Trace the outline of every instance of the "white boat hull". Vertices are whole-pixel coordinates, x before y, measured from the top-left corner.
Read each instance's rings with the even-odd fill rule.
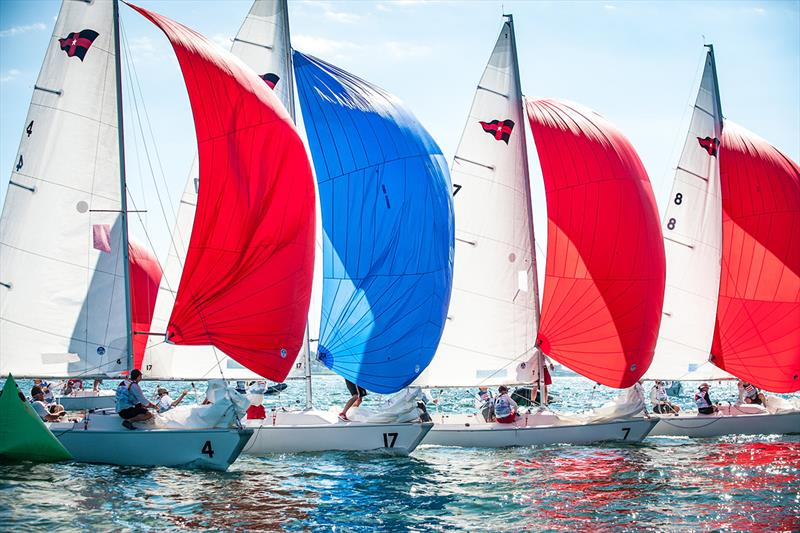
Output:
[[[242,453],[260,455],[275,453],[294,453],[332,451],[369,451],[376,450],[398,455],[407,455],[415,449],[432,427],[433,423],[390,423],[344,422],[337,419],[335,415],[316,411],[282,412],[269,413],[265,420],[246,420],[246,426],[255,432]]]
[[[115,392],[110,390],[102,390],[97,392],[91,391],[80,391],[71,395],[66,396],[58,395],[54,396],[55,401],[63,406],[65,410],[69,411],[110,409],[115,407]]]
[[[82,421],[75,423],[54,423],[46,424],[77,462],[96,463],[129,466],[161,466],[199,468],[224,471],[235,461],[253,434],[251,429],[221,428],[181,430],[175,429],[143,429],[129,430],[121,426],[122,419],[114,413],[91,414],[88,425]]]
[[[423,441],[424,445],[485,448],[490,448],[560,444],[586,444],[600,442],[641,442],[659,421],[641,418],[582,424],[570,424],[558,421],[558,417],[551,415],[530,415],[527,419],[524,415],[515,424],[486,423],[476,415],[438,415],[433,418],[436,423]]]
[[[662,416],[658,424],[650,434],[652,436],[679,436],[700,438],[707,437],[716,437],[733,434],[744,435],[800,434],[800,411],[777,414],[761,413],[757,414],[713,415],[702,415],[698,414],[674,416]]]

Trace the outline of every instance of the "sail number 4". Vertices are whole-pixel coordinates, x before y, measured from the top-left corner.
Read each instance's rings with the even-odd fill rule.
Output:
[[[201,450],[201,454],[206,454],[209,458],[213,458],[214,454],[214,450],[213,450],[211,441],[207,440],[204,444]]]
[[[383,442],[385,448],[393,448],[397,440],[399,434],[395,432],[391,433],[383,433]]]

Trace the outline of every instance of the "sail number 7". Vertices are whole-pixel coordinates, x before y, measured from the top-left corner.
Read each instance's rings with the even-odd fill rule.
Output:
[[[624,433],[623,440],[627,440],[628,437],[630,432],[631,428],[627,427],[623,427],[622,430]]]
[[[392,448],[394,447],[399,434],[395,432],[391,433],[383,433],[383,440],[385,448]]]

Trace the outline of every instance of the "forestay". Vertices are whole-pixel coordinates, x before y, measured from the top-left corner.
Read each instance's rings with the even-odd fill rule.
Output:
[[[477,88],[470,113],[452,164],[456,259],[454,267],[453,291],[447,320],[440,345],[428,369],[415,381],[416,385],[430,387],[497,385],[518,382],[530,383],[536,362],[532,360],[538,323],[538,299],[525,128],[513,29],[511,21],[505,22]]]
[[[237,58],[186,27],[138,7],[132,6],[164,31],[171,42],[182,69],[194,115],[198,145],[200,186],[193,228],[175,302],[166,330],[170,342],[186,345],[212,345],[255,372],[277,382],[285,379],[302,344],[309,304],[314,250],[314,190],[307,155],[289,115],[267,84]]]
[[[323,227],[323,296],[318,358],[338,374],[372,391],[392,393],[411,383],[428,366],[441,337],[450,297],[453,267],[453,208],[449,175],[438,145],[396,97],[338,68],[295,51],[294,62],[300,101],[318,181]]]
[[[713,53],[710,48],[706,55],[704,69],[692,115],[689,129],[679,161],[662,226],[667,266],[666,285],[661,327],[654,360],[646,375],[647,379],[686,380],[706,380],[730,378],[728,374],[708,362],[711,346],[719,288],[722,239],[719,161],[719,144],[722,137],[722,117]]]
[[[586,377],[610,387],[629,387],[644,374],[651,362],[658,332],[664,292],[665,274],[664,253],[656,203],[645,169],[629,141],[611,124],[598,114],[574,104],[553,100],[527,99],[527,109],[545,184],[548,212],[547,257],[541,319],[537,342],[544,353]]]
[[[120,176],[114,33],[112,2],[67,1],[63,3],[33,92],[0,221],[0,375],[12,373],[19,377],[64,377],[115,374],[127,369],[128,315],[126,300],[123,227]]]
[[[797,164],[763,139],[730,121],[726,121],[720,148],[720,163],[722,191],[722,249],[721,280],[711,360],[721,368],[768,391],[786,393],[800,391],[800,169]]]
[[[289,40],[288,17],[285,0],[255,0],[232,45],[231,51],[257,73],[267,86],[271,88],[294,120],[294,93]],[[163,337],[151,336],[148,342],[149,346],[142,369],[148,379],[205,379],[219,377],[221,372],[225,377],[233,379],[261,379],[260,375],[210,346],[179,346],[163,343]],[[151,331],[162,333],[166,331],[168,320],[172,310],[185,259],[194,221],[200,183],[196,159],[178,207],[177,218],[165,266]]]

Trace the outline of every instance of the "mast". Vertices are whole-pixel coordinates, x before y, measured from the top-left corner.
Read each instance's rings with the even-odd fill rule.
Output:
[[[535,236],[533,221],[531,220],[530,228],[531,256],[533,276],[534,310],[534,320],[537,331],[539,326],[540,318],[540,300],[538,282],[538,276],[536,259]],[[508,20],[510,31],[514,72],[520,112],[520,117],[526,117],[522,98],[521,83],[514,27],[512,14],[503,14]],[[543,376],[544,368],[544,354],[537,348],[539,355],[537,359],[538,371],[538,387],[541,405],[547,405],[547,396],[544,391],[544,380]],[[528,169],[527,141],[525,133],[524,124],[522,124],[523,132],[521,138],[524,168]],[[530,184],[530,179],[524,181],[529,214],[533,217],[532,204],[532,196]]]
[[[127,369],[132,371],[134,354],[133,345],[132,316],[130,288],[130,277],[127,208],[126,174],[123,113],[121,69],[121,53],[119,23],[119,0],[113,0],[113,19],[115,50],[115,73],[117,104],[117,117],[120,175],[120,200],[124,279],[125,285],[124,291],[125,295],[126,324],[127,334],[126,338],[127,348]]]

